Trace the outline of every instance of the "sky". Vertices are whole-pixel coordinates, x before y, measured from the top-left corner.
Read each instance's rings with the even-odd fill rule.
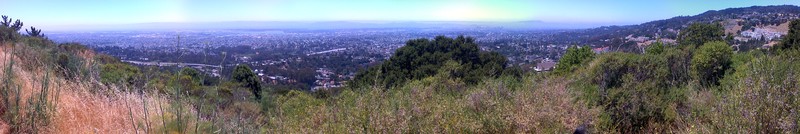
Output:
[[[540,21],[558,23],[595,23],[624,25],[625,24],[635,24],[679,16],[696,15],[709,10],[717,10],[735,7],[745,7],[757,5],[800,5],[800,0],[667,0],[661,1],[647,0],[487,0],[0,0],[0,13],[23,21],[26,26],[57,27],[67,27],[73,25],[105,25],[162,22],[215,22],[238,21],[494,21],[499,22],[522,21]]]

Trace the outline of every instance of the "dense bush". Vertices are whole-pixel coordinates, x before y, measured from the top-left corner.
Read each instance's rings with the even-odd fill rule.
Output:
[[[699,23],[693,23],[686,28],[682,30],[678,38],[678,43],[682,45],[686,45],[696,47],[705,44],[706,42],[717,41],[723,41],[724,32],[724,28],[720,24],[716,23],[711,24]]]
[[[142,75],[139,68],[123,63],[113,63],[111,64],[105,64],[101,66],[100,75],[100,80],[105,83],[124,84],[131,85],[135,84],[137,79]]]
[[[800,19],[796,20],[794,20],[789,24],[789,28],[790,28],[786,36],[783,37],[781,42],[774,46],[773,48],[774,50],[793,49],[800,49]]]
[[[694,55],[691,62],[692,70],[692,75],[703,85],[718,85],[720,80],[724,75],[726,70],[730,69],[731,62],[731,58],[733,51],[731,47],[724,42],[710,42],[706,43],[699,48]]]
[[[648,54],[660,54],[664,51],[665,47],[663,43],[659,42],[656,42],[649,45],[645,48],[645,53]]]
[[[261,81],[249,66],[242,64],[240,64],[234,68],[234,70],[231,76],[232,80],[240,83],[245,87],[250,89],[252,93],[256,96],[256,100],[261,98],[261,94],[260,93],[262,92]]]
[[[641,55],[625,53],[612,53],[599,55],[587,68],[576,71],[578,79],[572,86],[583,93],[580,97],[591,105],[603,108],[607,116],[605,124],[599,124],[600,129],[609,129],[609,131],[634,132],[639,132],[659,125],[670,124],[679,118],[679,109],[686,104],[683,86],[684,80],[688,77],[685,71],[675,70],[671,68],[684,68],[685,64],[675,63],[688,60],[683,58],[680,50],[672,48],[667,48],[660,54],[649,54]]]
[[[594,57],[594,53],[591,49],[590,47],[586,46],[578,48],[577,46],[570,46],[565,53],[564,56],[560,59],[555,68],[555,72],[562,73],[566,73],[576,69],[578,67],[582,64],[589,61]]]
[[[800,76],[798,69],[800,69],[800,51],[796,50],[791,50],[775,55],[761,55],[757,53],[740,54],[734,57],[744,57],[736,59],[750,59],[740,64],[735,64],[735,72],[725,76],[724,81],[719,88],[726,89],[709,98],[695,98],[698,99],[706,99],[705,104],[694,106],[703,114],[698,114],[696,118],[705,121],[709,127],[713,127],[717,132],[728,133],[740,133],[750,131],[755,131],[769,133],[796,133],[800,132],[800,116],[796,111],[800,106],[800,100],[796,99],[800,96],[800,79],[796,79]]]
[[[0,21],[0,41],[11,41],[16,39],[20,36],[19,31],[22,28],[23,24],[18,18],[16,21],[13,21],[13,18],[9,18],[8,16],[4,15],[2,15],[2,21]]]
[[[456,38],[450,38],[443,36],[436,36],[434,40],[424,39],[409,40],[406,45],[398,49],[392,57],[380,65],[358,73],[352,85],[354,86],[375,85],[380,85],[387,88],[397,86],[411,80],[416,80],[435,75],[444,64],[449,61],[454,61],[461,65],[458,69],[451,73],[457,78],[462,79],[469,84],[477,84],[482,78],[489,77],[496,77],[502,74],[506,67],[507,59],[503,56],[494,52],[484,52],[479,49],[473,38],[469,37],[460,36]]]
[[[57,56],[56,61],[57,65],[56,72],[60,74],[62,76],[68,79],[84,78],[86,75],[84,74],[88,71],[86,68],[84,64],[84,59],[69,53],[58,53]]]

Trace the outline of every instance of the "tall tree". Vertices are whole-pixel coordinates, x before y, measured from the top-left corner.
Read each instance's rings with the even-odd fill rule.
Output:
[[[249,66],[242,64],[240,64],[234,68],[232,75],[232,79],[237,82],[241,83],[243,87],[249,88],[254,95],[255,95],[257,99],[261,99],[261,84],[259,79]]]
[[[22,28],[23,24],[19,19],[18,19],[12,23],[13,19],[8,17],[9,16],[3,15],[2,16],[2,22],[0,22],[0,25],[13,29],[14,31],[18,31]]]
[[[790,21],[789,30],[787,34],[787,35],[783,37],[782,41],[780,43],[773,47],[773,50],[792,49],[796,49],[800,48],[800,19],[796,20]]]
[[[555,71],[560,73],[567,72],[571,71],[577,67],[581,64],[590,60],[594,57],[594,52],[587,46],[582,47],[578,48],[577,46],[570,46],[562,57],[559,61],[556,66]]]
[[[26,31],[29,36],[36,37],[44,37],[44,35],[45,34],[41,33],[41,29],[36,29],[35,27],[31,26],[29,30],[27,28]]]
[[[16,22],[12,22],[14,20],[5,15],[2,15],[2,21],[0,21],[0,41],[14,40],[19,34],[18,32],[20,28],[21,28],[23,24],[20,20],[16,20]]]
[[[381,85],[388,88],[399,85],[411,80],[415,80],[436,75],[446,62],[451,61],[460,64],[460,68],[453,72],[453,77],[460,78],[469,84],[475,84],[485,77],[495,77],[501,75],[506,67],[507,60],[506,57],[494,52],[482,52],[472,37],[459,36],[455,38],[450,38],[443,36],[437,36],[433,40],[425,39],[418,39],[406,41],[406,45],[396,50],[395,54],[391,58],[380,65],[359,73],[356,77],[352,86]]]

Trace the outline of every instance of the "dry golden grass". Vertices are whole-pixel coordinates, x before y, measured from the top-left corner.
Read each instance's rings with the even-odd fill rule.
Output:
[[[50,92],[48,98],[56,108],[48,126],[41,126],[37,129],[42,133],[139,133],[156,132],[156,128],[162,127],[163,124],[158,117],[162,114],[159,108],[160,104],[165,107],[169,107],[168,100],[161,96],[157,96],[134,94],[127,92],[118,92],[99,94],[92,93],[90,90],[101,90],[97,89],[99,82],[94,80],[77,82],[73,81],[69,81],[62,78],[51,76],[46,78],[44,73],[49,71],[39,68],[35,68],[32,72],[22,68],[19,64],[15,64],[12,71],[14,76],[13,83],[21,87],[20,94],[21,98],[29,98],[33,95],[37,94],[41,91],[43,79],[46,79],[49,83]],[[8,58],[10,48],[8,44],[3,44],[0,48],[0,67],[7,67],[8,59],[19,61],[19,57],[13,56]],[[0,120],[0,134],[7,133],[10,131],[6,121]],[[87,52],[80,54],[83,57],[91,57],[94,55]],[[25,109],[28,104],[22,103],[19,109]],[[117,89],[107,89],[105,90],[112,91]]]
[[[89,132],[106,133],[132,133],[135,125],[140,128],[135,129],[141,133],[147,130],[153,131],[154,126],[161,126],[161,121],[153,121],[153,115],[161,115],[157,104],[167,105],[166,100],[159,97],[144,96],[128,93],[119,93],[113,96],[109,96],[93,94],[86,91],[87,87],[71,87],[70,90],[60,94],[56,116],[53,118],[54,132],[63,133],[85,133]],[[152,120],[144,120],[149,117]],[[145,106],[145,100],[147,105]]]

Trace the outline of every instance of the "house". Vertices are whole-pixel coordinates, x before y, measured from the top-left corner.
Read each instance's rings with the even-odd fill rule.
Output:
[[[538,72],[546,71],[550,71],[551,70],[556,66],[556,62],[555,62],[548,60],[543,60],[543,61],[537,64],[535,68],[534,66],[534,70]]]
[[[592,49],[595,54],[599,54],[608,52],[610,51],[610,47],[609,46],[605,46],[605,47],[594,48]]]

